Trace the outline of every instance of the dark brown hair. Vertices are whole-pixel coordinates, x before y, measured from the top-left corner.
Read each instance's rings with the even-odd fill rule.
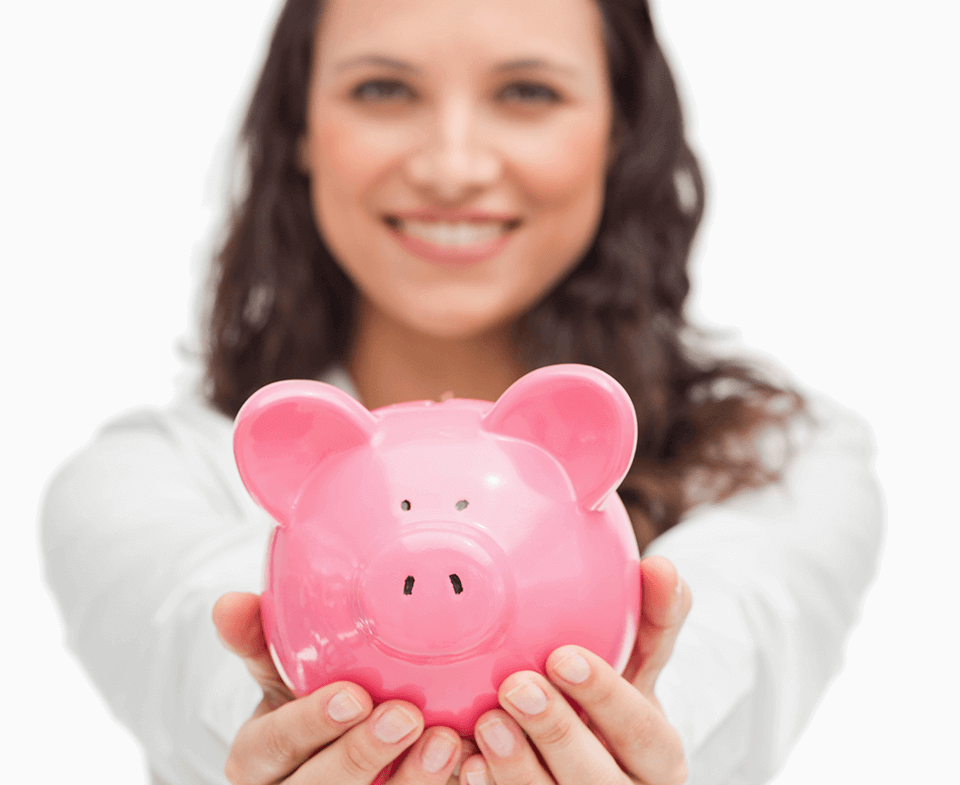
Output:
[[[695,352],[690,337],[703,336],[686,322],[683,307],[690,288],[687,266],[691,245],[704,210],[704,183],[699,165],[685,138],[682,111],[673,78],[657,40],[646,0],[596,0],[602,13],[614,105],[615,156],[608,171],[603,215],[592,245],[574,271],[515,325],[516,346],[528,369],[559,362],[579,362],[602,368],[620,381],[631,395],[638,413],[640,435],[635,462],[620,491],[634,521],[641,547],[699,502],[722,500],[741,490],[759,487],[779,479],[779,467],[766,464],[757,447],[761,430],[783,427],[804,406],[799,394],[765,380],[757,368]],[[241,134],[247,181],[231,217],[211,280],[213,299],[207,323],[207,380],[209,401],[222,412],[233,417],[249,395],[268,382],[288,378],[314,378],[332,363],[345,363],[353,324],[355,290],[323,242],[314,223],[307,178],[297,166],[297,142],[304,130],[314,35],[323,0],[289,0],[283,8]]]

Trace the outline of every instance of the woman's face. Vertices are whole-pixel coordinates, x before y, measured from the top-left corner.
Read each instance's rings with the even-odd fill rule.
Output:
[[[468,338],[509,324],[538,301],[577,263],[593,239],[601,215],[612,112],[600,13],[592,0],[327,0],[320,20],[308,102],[307,129],[300,146],[300,163],[310,177],[314,215],[325,242],[370,308],[398,326],[440,338]]]

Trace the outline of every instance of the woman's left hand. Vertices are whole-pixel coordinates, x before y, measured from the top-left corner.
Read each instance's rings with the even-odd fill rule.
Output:
[[[671,654],[674,642],[691,606],[690,593],[670,562],[661,557],[649,557],[641,562],[643,589],[640,629],[633,654],[622,676],[600,657],[578,646],[564,646],[551,653],[545,668],[549,680],[537,672],[523,671],[506,678],[499,691],[500,708],[481,715],[475,727],[475,738],[482,754],[471,757],[461,766],[460,785],[554,785],[589,785],[593,783],[643,783],[647,785],[678,785],[686,781],[687,767],[679,735],[666,719],[653,691],[656,679]],[[563,696],[573,699],[582,710],[580,715]]]

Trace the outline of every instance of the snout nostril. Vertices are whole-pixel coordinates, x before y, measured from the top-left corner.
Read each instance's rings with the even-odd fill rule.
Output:
[[[415,580],[413,576],[409,576],[405,579],[404,588],[404,595],[412,595],[413,588]]]
[[[455,574],[450,574],[449,578],[453,586],[456,595],[458,595],[463,592],[463,587],[460,578]]]

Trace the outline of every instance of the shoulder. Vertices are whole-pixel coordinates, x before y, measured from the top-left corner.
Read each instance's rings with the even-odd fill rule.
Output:
[[[879,552],[884,534],[884,501],[875,470],[877,447],[873,429],[863,416],[821,391],[795,386],[806,402],[805,410],[792,418],[786,429],[772,429],[760,436],[763,458],[781,469],[781,480],[755,490],[746,490],[720,503],[700,505],[689,510],[682,520],[652,543],[650,553],[678,547],[700,551],[718,547],[720,543],[741,540],[754,550],[763,550],[763,545],[779,551],[783,546],[820,549],[832,543],[838,547],[856,547],[865,555]]]
[[[47,483],[43,493],[42,518],[46,529],[59,521],[75,521],[78,515],[94,521],[122,511],[128,515],[147,510],[152,505],[172,503],[175,498],[191,506],[246,516],[257,509],[243,487],[232,455],[232,419],[213,409],[197,395],[181,395],[166,406],[139,406],[119,413],[103,423],[89,441],[61,463]]]
[[[873,428],[861,414],[824,393],[816,390],[803,390],[807,410],[793,422],[794,450],[786,462],[783,484],[787,490],[813,492],[819,483],[825,493],[831,489],[839,493],[844,488],[868,487],[879,496],[879,490],[874,476],[878,448]]]

